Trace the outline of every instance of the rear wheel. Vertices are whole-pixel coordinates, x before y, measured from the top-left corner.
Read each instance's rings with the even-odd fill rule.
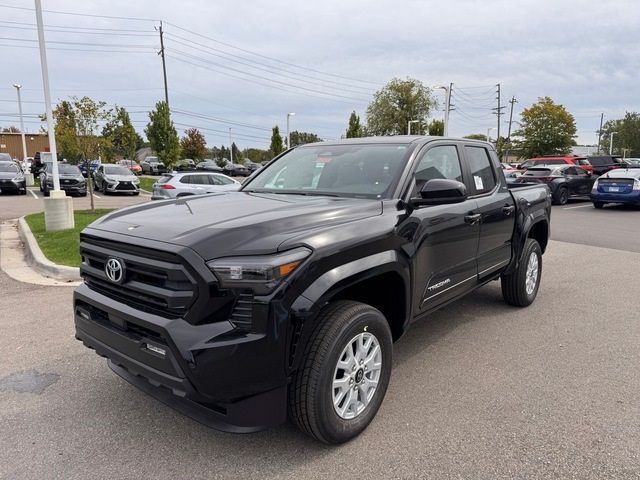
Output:
[[[602,209],[604,207],[604,203],[600,202],[593,202],[593,204],[594,208],[598,209]]]
[[[542,267],[542,251],[537,241],[529,237],[526,241],[517,269],[510,274],[502,275],[501,282],[502,292],[505,302],[511,305],[523,307],[530,305],[536,298],[540,282]]]
[[[569,197],[569,192],[567,188],[565,187],[560,187],[556,193],[555,197],[554,199],[556,204],[563,205],[567,204]]]
[[[289,411],[292,421],[304,432],[327,444],[336,444],[345,442],[360,434],[374,418],[383,400],[390,379],[392,358],[392,338],[388,322],[380,311],[368,305],[350,301],[340,301],[327,305],[318,318],[318,327],[309,343],[302,363],[290,387]]]

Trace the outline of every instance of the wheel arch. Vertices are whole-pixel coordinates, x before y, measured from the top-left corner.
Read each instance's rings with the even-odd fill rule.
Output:
[[[289,345],[289,367],[295,369],[300,363],[306,345],[316,328],[319,314],[323,307],[332,302],[339,300],[350,300],[364,303],[379,309],[388,321],[394,342],[400,338],[408,326],[411,309],[410,278],[408,266],[400,260],[396,251],[386,251],[353,261],[330,270],[319,277],[295,300],[291,308],[292,333]]]

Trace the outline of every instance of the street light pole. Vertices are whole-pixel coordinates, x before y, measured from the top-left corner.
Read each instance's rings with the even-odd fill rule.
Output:
[[[21,98],[21,85],[19,84],[12,85],[16,88],[17,92],[18,103],[19,115],[21,135],[23,154],[23,159],[22,157],[23,163],[27,157],[26,142],[24,128],[23,116]]]
[[[33,185],[33,178],[31,173],[26,171],[26,164],[27,152],[25,134],[23,116],[21,98],[21,85],[19,84],[12,85],[16,88],[17,92],[20,126],[21,136],[23,155],[22,162],[23,168],[23,174],[25,178],[25,187]]]
[[[290,117],[296,115],[295,112],[289,112],[291,113],[287,113],[287,149],[289,149],[291,148],[290,137]]]
[[[411,124],[414,123],[418,123],[421,121],[417,120],[412,120],[408,122],[408,131],[407,135],[411,135]]]
[[[60,190],[60,183],[58,171],[57,153],[55,135],[54,122],[52,110],[45,42],[41,0],[35,0],[35,8],[39,48],[44,91],[46,116],[50,149],[52,160],[53,191],[50,192],[50,198],[45,200],[44,206],[45,220],[45,228],[47,231],[71,229],[75,226],[72,199],[66,196],[65,192]]]
[[[612,155],[613,149],[613,143],[614,135],[618,132],[611,132],[610,137],[610,144],[609,155]]]

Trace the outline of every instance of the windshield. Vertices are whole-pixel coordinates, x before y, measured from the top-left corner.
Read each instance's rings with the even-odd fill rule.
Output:
[[[108,166],[104,166],[105,174],[112,175],[131,175],[130,171],[126,168],[121,166],[114,165],[110,165]]]
[[[81,173],[78,168],[78,167],[74,165],[64,164],[59,163],[58,166],[58,170],[59,174],[80,175],[81,175]]]
[[[0,172],[9,172],[16,173],[19,171],[16,165],[12,163],[0,163]]]
[[[261,170],[246,186],[243,191],[329,195],[365,198],[384,198],[400,172],[407,149],[407,144],[370,144],[368,145],[339,145],[327,146],[319,145],[297,148]]]

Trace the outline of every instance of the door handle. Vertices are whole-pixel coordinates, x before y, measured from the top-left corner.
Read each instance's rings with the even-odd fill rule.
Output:
[[[512,214],[515,210],[515,206],[511,205],[507,205],[502,208],[502,212],[506,215],[508,216]]]
[[[474,225],[478,223],[479,223],[480,219],[481,219],[482,215],[478,213],[479,214],[470,214],[465,216],[464,219],[465,222],[470,225]]]

